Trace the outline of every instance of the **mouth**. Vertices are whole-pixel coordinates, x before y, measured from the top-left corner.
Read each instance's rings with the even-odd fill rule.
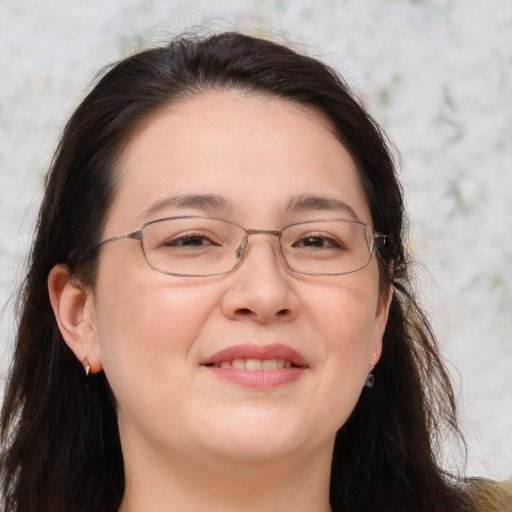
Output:
[[[205,366],[209,366],[217,368],[228,368],[243,369],[251,371],[255,371],[259,370],[270,371],[284,369],[288,369],[293,367],[297,368],[298,366],[293,364],[292,360],[275,358],[269,359],[252,359],[236,358],[231,360],[225,360],[218,363],[213,363]]]
[[[257,388],[269,388],[293,382],[299,379],[309,367],[301,354],[290,347],[279,344],[263,345],[248,344],[229,347],[215,354],[204,361],[201,365],[209,370],[220,379],[246,387]]]
[[[281,344],[245,344],[241,345],[235,345],[222,350],[214,354],[201,363],[203,365],[218,368],[228,368],[245,369],[250,371],[255,370],[272,370],[287,369],[295,367],[306,367],[308,366],[304,357],[296,350],[288,346]]]

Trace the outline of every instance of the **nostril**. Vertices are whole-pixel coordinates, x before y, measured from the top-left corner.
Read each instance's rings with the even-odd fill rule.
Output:
[[[277,312],[278,317],[279,316],[287,316],[290,312],[290,310],[288,309],[283,309]]]

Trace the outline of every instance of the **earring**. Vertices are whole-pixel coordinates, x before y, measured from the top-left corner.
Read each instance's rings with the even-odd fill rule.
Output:
[[[375,379],[373,373],[370,372],[367,376],[366,379],[365,383],[365,387],[369,388],[373,388],[375,383]]]
[[[91,369],[91,368],[90,364],[86,364],[85,369],[85,373],[86,377],[88,377],[90,373]]]

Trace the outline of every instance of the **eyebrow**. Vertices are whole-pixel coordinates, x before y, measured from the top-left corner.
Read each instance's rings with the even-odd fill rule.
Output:
[[[232,205],[227,199],[222,196],[215,194],[185,194],[166,197],[158,200],[153,203],[141,213],[139,217],[150,218],[164,211],[172,208],[179,209],[191,209],[209,213],[218,211],[227,212],[232,210]]]
[[[149,219],[169,209],[189,209],[196,210],[207,213],[226,213],[233,210],[232,203],[222,196],[217,194],[182,194],[161,198],[153,203],[141,213],[139,217]],[[360,221],[354,209],[346,203],[336,198],[303,194],[294,197],[289,200],[285,208],[285,213],[302,213],[310,211],[325,211],[348,214],[353,220]]]
[[[336,198],[303,194],[292,198],[288,203],[285,210],[286,212],[297,213],[301,213],[307,211],[322,211],[341,212],[349,215],[353,220],[360,221],[360,220],[355,211],[350,205]]]

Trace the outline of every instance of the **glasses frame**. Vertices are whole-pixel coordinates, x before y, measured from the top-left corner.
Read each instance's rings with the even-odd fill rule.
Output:
[[[269,235],[278,237],[279,252],[287,268],[291,271],[305,275],[316,276],[337,276],[349,274],[357,272],[368,266],[374,254],[384,246],[389,236],[379,233],[367,224],[360,221],[336,218],[327,218],[304,220],[287,224],[279,230],[264,230],[260,229],[246,228],[234,222],[218,217],[195,215],[185,215],[181,216],[176,216],[166,217],[148,221],[143,224],[140,229],[124,235],[114,236],[100,242],[92,247],[91,250],[95,250],[107,244],[121,240],[127,239],[131,239],[140,241],[140,245],[145,259],[150,268],[162,274],[180,277],[210,277],[222,275],[232,272],[240,265],[244,258],[248,244],[250,235]],[[146,227],[153,224],[165,221],[181,219],[192,219],[194,218],[200,219],[217,220],[227,223],[242,229],[245,233],[245,238],[243,243],[240,247],[241,253],[237,258],[235,264],[228,270],[210,274],[183,274],[164,271],[153,266],[149,261],[144,249],[143,236],[143,232]],[[321,273],[305,272],[297,269],[290,265],[284,253],[281,243],[281,238],[283,231],[292,226],[316,222],[341,222],[339,221],[360,225],[369,229],[372,235],[372,243],[369,249],[369,255],[368,260],[365,264],[358,268],[347,272],[335,273]]]

